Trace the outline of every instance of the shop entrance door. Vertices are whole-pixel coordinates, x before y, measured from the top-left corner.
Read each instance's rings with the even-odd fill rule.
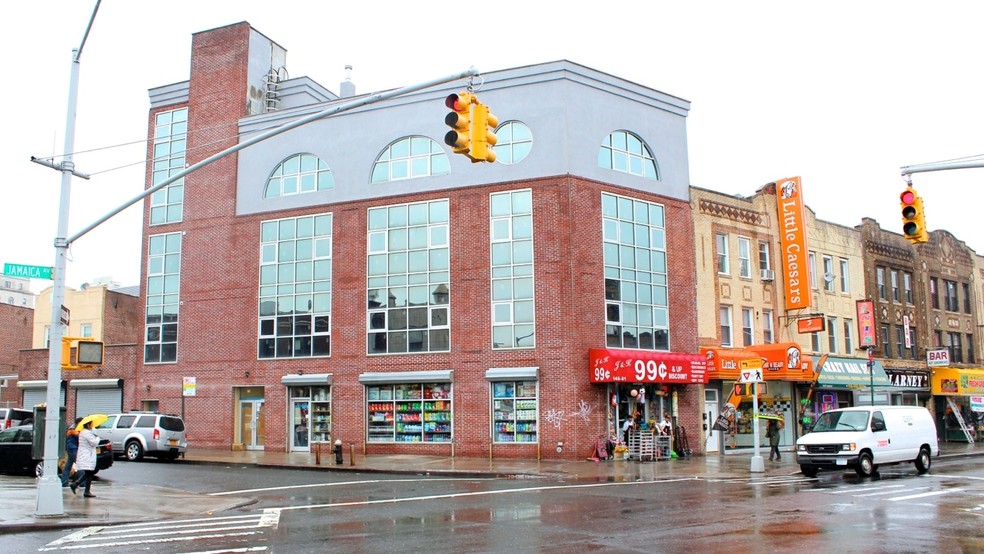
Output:
[[[293,400],[291,412],[291,427],[292,431],[291,448],[292,451],[310,451],[310,435],[311,431],[309,407],[311,403],[307,400]]]
[[[264,431],[263,400],[240,400],[240,435],[242,442],[247,450],[264,450]]]
[[[718,391],[711,389],[705,389],[705,411],[706,419],[703,423],[707,426],[707,439],[705,443],[705,452],[720,452],[721,431],[713,430],[713,426],[719,414],[718,399]]]

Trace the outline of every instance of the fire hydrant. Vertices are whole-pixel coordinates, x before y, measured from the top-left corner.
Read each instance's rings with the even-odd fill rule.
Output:
[[[342,441],[339,439],[334,442],[333,449],[335,460],[336,465],[341,465],[343,462],[342,445]]]

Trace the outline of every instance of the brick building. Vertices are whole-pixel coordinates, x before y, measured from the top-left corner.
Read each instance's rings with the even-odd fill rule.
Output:
[[[499,118],[496,163],[473,163],[444,146],[444,97],[468,85],[458,81],[318,120],[214,162],[153,194],[145,204],[143,279],[144,328],[129,406],[153,398],[162,411],[184,413],[194,447],[306,451],[313,442],[341,440],[366,452],[472,456],[584,458],[598,439],[635,410],[649,420],[671,411],[676,425],[695,432],[700,426],[701,384],[706,378],[697,352],[693,231],[689,203],[685,100],[564,60],[483,74],[479,96]],[[348,79],[336,95],[305,77],[285,79],[286,50],[244,22],[193,35],[190,80],[151,89],[148,187],[254,134],[359,97]]]
[[[16,385],[22,371],[21,350],[29,349],[31,345],[31,332],[34,315],[34,309],[0,302],[0,327],[4,336],[0,341],[0,387],[0,407],[20,407],[20,395]]]

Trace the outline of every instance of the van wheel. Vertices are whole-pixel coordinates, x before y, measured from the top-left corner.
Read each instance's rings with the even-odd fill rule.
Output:
[[[132,440],[126,444],[125,451],[125,456],[128,461],[139,461],[143,456],[143,449],[139,442],[135,440]]]
[[[858,475],[864,477],[870,477],[875,473],[877,466],[873,463],[871,453],[865,452],[859,455],[857,466],[855,468]]]
[[[44,473],[44,464],[43,459],[35,463],[34,473],[37,478],[42,478]]]
[[[926,448],[921,448],[919,453],[914,463],[919,475],[926,474],[930,470],[931,464],[931,456],[929,452]]]
[[[816,466],[807,464],[800,464],[801,473],[805,476],[811,478],[816,477],[818,473],[818,469]]]

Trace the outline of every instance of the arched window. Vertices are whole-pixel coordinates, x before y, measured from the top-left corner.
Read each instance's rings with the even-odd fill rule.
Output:
[[[495,131],[497,142],[494,148],[496,156],[496,161],[505,164],[514,164],[523,160],[530,153],[532,146],[532,135],[529,127],[519,121],[507,121],[500,125]]]
[[[334,188],[333,176],[328,165],[313,154],[298,154],[290,157],[279,164],[268,179],[263,198],[273,198],[330,189]]]
[[[371,176],[371,183],[379,183],[435,175],[450,174],[450,164],[447,156],[442,147],[430,138],[422,136],[410,136],[398,140],[391,144],[381,152],[374,164]]]
[[[598,160],[599,167],[605,168],[637,175],[652,180],[660,180],[659,172],[657,163],[649,147],[635,134],[625,131],[615,131],[607,137],[599,149]]]

